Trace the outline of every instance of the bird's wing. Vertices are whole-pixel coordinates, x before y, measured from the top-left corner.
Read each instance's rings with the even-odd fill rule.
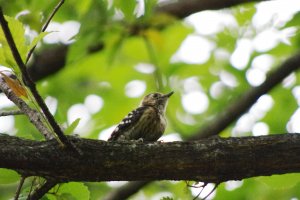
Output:
[[[112,133],[108,141],[112,141],[117,140],[117,139],[120,135],[128,130],[132,127],[136,125],[141,118],[141,116],[151,107],[146,106],[144,107],[139,107],[136,109],[132,111],[121,120],[121,121]]]

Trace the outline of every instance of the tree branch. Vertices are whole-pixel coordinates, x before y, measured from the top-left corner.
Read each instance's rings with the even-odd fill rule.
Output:
[[[5,94],[13,103],[19,107],[20,111],[26,115],[31,123],[33,124],[44,137],[45,139],[49,139],[53,137],[52,135],[47,128],[40,119],[40,115],[39,115],[38,111],[32,109],[20,98],[13,93],[13,92],[7,85],[2,78],[1,80],[0,78],[0,88]]]
[[[151,181],[132,181],[118,188],[114,189],[108,193],[105,197],[102,198],[102,200],[115,200],[126,199],[133,194],[134,194],[139,191],[142,187],[146,186]]]
[[[233,103],[217,117],[211,122],[197,133],[191,137],[187,138],[188,141],[192,141],[206,138],[213,135],[217,135],[237,119],[241,115],[249,109],[261,95],[265,94],[264,91],[268,92],[284,79],[287,76],[295,70],[299,68],[300,64],[299,61],[299,57],[300,51],[292,57],[287,60],[276,70],[269,75],[266,80],[261,86],[248,90],[243,96]],[[129,188],[133,189],[130,191],[137,191],[143,187],[144,187],[144,181],[140,184],[136,183],[128,183],[108,193],[104,198],[114,200],[126,199],[130,196],[136,192],[126,194],[126,195],[119,196],[118,190],[121,190],[120,194],[123,194],[122,191]],[[290,64],[290,67],[286,66]],[[282,73],[283,70],[286,73]],[[277,81],[276,78],[280,78]]]
[[[202,11],[207,10],[213,10],[225,8],[231,5],[233,6],[244,3],[249,2],[261,2],[265,0],[234,0],[230,1],[226,0],[222,1],[216,0],[206,1],[202,1],[179,1],[161,6],[156,8],[154,12],[162,12],[172,14],[179,18],[183,18],[193,13]],[[31,77],[34,81],[38,81],[52,74],[57,72],[64,67],[67,53],[68,49],[59,46],[50,50],[46,49],[39,53],[44,56],[37,58],[33,61],[32,66],[30,66],[28,70]],[[188,8],[184,12],[180,9],[182,5]],[[100,48],[95,51],[104,49],[101,43]],[[47,55],[50,55],[51,58],[48,58]],[[219,6],[224,4],[224,7]],[[61,53],[57,53],[61,51]],[[68,45],[65,46],[68,47]]]
[[[8,25],[8,24],[4,17],[3,12],[1,6],[0,8],[0,23],[4,34],[7,41],[12,52],[12,54],[21,72],[24,79],[31,91],[34,97],[50,124],[62,143],[74,149],[76,149],[76,147],[69,142],[51,113],[50,112],[44,101],[38,92],[36,88],[36,86],[29,75],[25,65],[24,64],[18,51],[10,31]]]
[[[48,181],[44,184],[37,190],[31,195],[28,196],[26,200],[38,200],[42,198],[40,197],[43,197],[50,189],[54,187],[57,183],[56,181]]]
[[[263,84],[258,87],[252,88],[250,89],[234,102],[231,104],[220,114],[206,126],[196,133],[191,137],[187,138],[188,141],[192,141],[206,138],[213,135],[217,135],[226,128],[251,107],[257,100],[260,96],[268,92],[278,84],[286,77],[291,73],[296,70],[300,67],[300,51],[294,54],[295,55],[288,59],[275,70],[271,72]],[[118,200],[127,198],[133,194],[127,194],[128,196],[123,195],[124,198],[119,198],[118,193],[116,190],[120,189],[122,191],[128,188],[133,187],[133,191],[137,191],[145,185],[143,184],[138,185],[137,183],[132,184],[127,182],[127,184],[118,188],[107,194],[108,195],[104,198],[108,197],[113,200],[114,199]]]
[[[21,177],[17,190],[15,195],[14,200],[18,200],[19,199],[19,195],[22,187],[26,178],[25,176],[21,176]]]
[[[28,72],[33,80],[35,82],[47,77],[51,75],[56,73],[65,66],[66,58],[68,50],[69,45],[61,45],[57,46],[52,46],[51,48],[47,48],[40,52],[35,54],[33,61],[28,68]]]
[[[216,183],[231,180],[239,180],[251,177],[260,176],[268,176],[274,174],[296,173],[300,171],[300,134],[283,134],[255,137],[229,138],[221,138],[217,136],[204,140],[191,142],[149,143],[115,142],[110,142],[86,139],[74,138],[70,139],[83,151],[85,157],[80,157],[74,152],[68,149],[61,150],[56,141],[39,141],[27,140],[0,134],[0,168],[6,168],[14,170],[23,175],[28,176],[38,176],[43,177],[50,181],[54,179],[59,182],[80,181],[98,182],[101,181],[118,181],[177,180],[192,180],[204,182],[212,182]]]
[[[45,31],[53,17],[54,17],[55,14],[64,2],[64,0],[61,0],[59,4],[57,5],[52,13],[46,23],[43,27],[41,31],[41,32],[45,32]],[[27,56],[26,62],[25,63],[27,64],[32,54],[36,47],[36,44],[29,52]]]
[[[197,140],[205,138],[212,135],[216,135],[223,131],[224,129],[236,120],[240,116],[250,108],[257,100],[260,96],[267,93],[277,85],[283,81],[287,76],[300,67],[300,51],[299,51],[288,59],[279,67],[268,75],[264,83],[259,86],[254,88],[254,87],[250,89],[234,102],[229,106],[214,120],[205,127],[201,129],[198,133],[188,139],[190,140]]]
[[[173,3],[166,4],[162,6],[155,9],[155,12],[159,13],[160,12],[171,14],[179,18],[184,18],[194,13],[206,10],[215,10],[222,9],[234,6],[245,3],[252,2],[257,2],[268,1],[266,0],[212,0],[208,1],[202,0],[180,0]]]
[[[13,110],[9,111],[0,111],[0,116],[4,116],[15,115],[23,115],[24,113],[20,110]]]

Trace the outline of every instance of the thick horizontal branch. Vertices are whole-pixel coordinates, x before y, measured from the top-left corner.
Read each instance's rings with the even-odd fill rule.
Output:
[[[91,182],[108,181],[120,181],[125,180],[129,181],[152,180],[193,180],[205,182],[221,182],[231,180],[239,180],[251,177],[300,172],[300,134],[286,134],[255,137],[229,138],[221,138],[217,136],[204,140],[189,142],[176,142],[164,143],[156,142],[152,143],[110,142],[86,139],[72,138],[71,140],[83,151],[84,155],[80,156],[71,150],[66,149],[62,150],[55,140],[47,141],[37,141],[27,140],[1,134],[0,137],[0,168],[6,168],[15,170],[25,176],[40,176],[49,180],[54,179],[59,182],[78,181],[87,181]]]

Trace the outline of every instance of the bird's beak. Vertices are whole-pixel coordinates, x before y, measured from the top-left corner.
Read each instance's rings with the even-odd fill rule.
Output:
[[[169,98],[174,92],[175,91],[173,91],[169,93],[164,95],[164,96]]]

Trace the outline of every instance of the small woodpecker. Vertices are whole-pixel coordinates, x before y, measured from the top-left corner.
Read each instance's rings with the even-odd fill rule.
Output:
[[[156,92],[146,95],[141,102],[138,108],[132,111],[120,122],[112,133],[108,140],[109,141],[132,140],[153,141],[157,141],[163,134],[167,125],[167,120],[165,116],[165,113],[169,97],[175,92],[171,92],[165,95],[161,93]]]

